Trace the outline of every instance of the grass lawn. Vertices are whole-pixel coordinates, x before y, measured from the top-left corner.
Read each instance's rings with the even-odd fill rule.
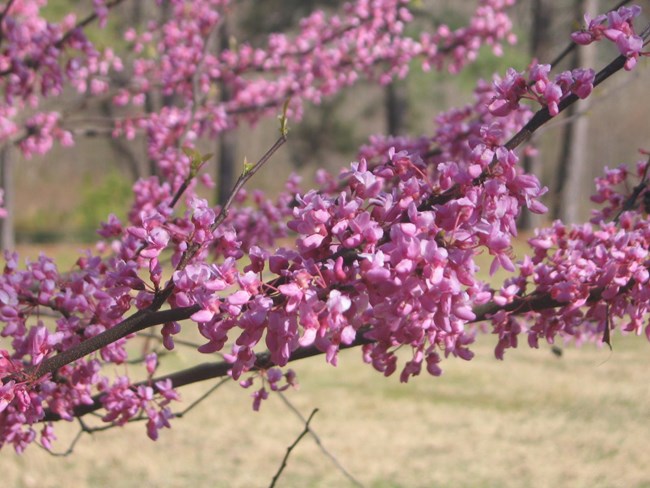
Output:
[[[310,424],[328,449],[357,480],[369,487],[650,487],[650,470],[646,467],[650,427],[645,424],[650,415],[650,346],[644,338],[614,336],[614,352],[588,344],[580,349],[566,348],[562,357],[553,356],[548,345],[534,351],[525,347],[507,352],[505,362],[493,357],[494,337],[483,336],[474,347],[477,356],[470,362],[454,359],[443,361],[444,374],[439,379],[423,375],[401,385],[396,377],[386,379],[362,362],[359,350],[342,351],[337,369],[325,364],[322,356],[293,363],[301,384],[300,390],[288,392],[287,397],[306,418],[314,408],[320,409]],[[182,419],[173,420],[172,429],[163,431],[157,443],[149,441],[142,423],[82,437],[71,457],[55,458],[33,445],[20,457],[7,447],[0,455],[1,486],[22,487],[249,487],[268,486],[287,449],[303,429],[303,424],[278,396],[271,396],[258,413],[252,412],[250,392],[228,382]],[[354,487],[323,453],[311,437],[306,435],[294,451],[277,486],[298,487]],[[171,367],[186,367],[197,361],[196,354],[182,348],[168,359]],[[59,450],[64,450],[76,432],[75,424],[58,424]],[[186,405],[199,396],[209,385],[194,385],[181,390]]]

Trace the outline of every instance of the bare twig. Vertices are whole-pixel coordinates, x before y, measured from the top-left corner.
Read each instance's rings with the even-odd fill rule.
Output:
[[[222,379],[205,392],[199,398],[194,401],[187,407],[183,410],[174,414],[175,417],[180,418],[184,416],[206,399],[215,391],[225,383],[231,380],[230,376]]]
[[[185,340],[174,337],[174,344],[176,344],[192,348],[193,349],[198,349],[200,346],[200,344]],[[146,332],[140,332],[137,336],[149,339],[153,339],[162,342],[162,338],[160,334],[156,333]]]
[[[277,472],[273,478],[268,488],[273,488],[285,468],[287,464],[288,459],[290,455],[293,450],[301,440],[310,430],[309,425],[314,416],[318,411],[318,409],[314,409],[305,424],[305,428],[292,444],[287,448],[287,451]]]
[[[58,452],[52,451],[48,449],[40,443],[35,443],[53,457],[67,457],[73,453],[75,448],[81,437],[81,436],[87,431],[83,422],[79,417],[78,421],[81,427],[75,436],[66,450],[62,452]]]
[[[332,462],[336,467],[350,482],[359,487],[363,487],[363,484],[358,481],[353,475],[346,470],[335,456],[328,450],[324,446],[320,438],[312,428],[308,427],[309,432],[320,449]],[[278,392],[279,396],[285,404],[303,423],[307,424],[307,420],[293,404],[289,400],[284,394],[283,392]]]
[[[260,170],[262,166],[268,162],[275,152],[287,141],[287,134],[281,131],[281,135],[272,146],[252,167],[244,169],[235,183],[227,200],[221,208],[212,225],[210,230],[214,231],[221,225],[226,218],[233,203],[238,193],[250,179]],[[200,249],[202,245],[194,243],[189,246],[187,250],[181,258],[176,270],[182,270]],[[167,288],[161,294],[159,298],[165,301],[171,294],[174,285],[171,281]],[[171,285],[171,289],[167,290],[168,289]]]

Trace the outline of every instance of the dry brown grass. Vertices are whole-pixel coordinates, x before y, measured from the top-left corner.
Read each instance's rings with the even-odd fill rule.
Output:
[[[563,358],[555,358],[546,347],[538,351],[525,349],[509,351],[503,363],[492,358],[493,339],[485,336],[476,347],[477,357],[472,361],[448,360],[442,378],[420,377],[403,386],[394,378],[386,379],[361,363],[358,350],[342,352],[338,369],[325,365],[321,357],[295,363],[302,384],[300,391],[290,392],[288,397],[306,417],[315,406],[321,409],[311,424],[324,443],[364,485],[373,487],[486,486],[513,487],[524,486],[621,487],[650,486],[650,473],[646,467],[646,451],[650,428],[645,424],[650,413],[650,348],[642,338],[616,338],[614,353],[591,346],[566,350]],[[202,486],[245,487],[268,485],[288,446],[304,427],[277,396],[265,402],[260,413],[252,412],[249,392],[229,383],[185,418],[176,420],[156,444],[146,439],[142,423],[83,438],[72,457],[54,458],[34,446],[21,457],[6,448],[0,457],[3,486],[46,487],[70,486],[169,487]],[[310,437],[305,437],[294,451],[279,486],[351,486],[340,472],[335,471]],[[72,434],[71,425],[60,425],[61,449]],[[200,395],[201,387],[190,387],[182,391],[186,402]],[[177,367],[189,363],[189,359],[180,353],[172,359]]]

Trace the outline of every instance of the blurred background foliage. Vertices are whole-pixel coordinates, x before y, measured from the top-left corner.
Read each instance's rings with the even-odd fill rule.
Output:
[[[289,143],[273,158],[273,169],[268,169],[251,182],[251,187],[260,188],[272,194],[280,190],[291,171],[304,176],[303,189],[309,189],[315,170],[321,167],[335,173],[355,159],[357,150],[372,134],[392,132],[413,135],[430,134],[434,128],[433,119],[440,111],[472,102],[472,89],[479,78],[490,80],[493,73],[504,73],[508,66],[524,70],[530,60],[530,41],[534,24],[531,15],[533,3],[542,0],[521,0],[511,13],[520,43],[505,47],[503,56],[497,57],[486,47],[477,61],[458,75],[441,72],[423,72],[415,62],[407,80],[397,80],[389,89],[364,82],[326,101],[320,106],[306,106],[304,119],[291,123]],[[152,173],[152,164],[146,160],[145,142],[141,137],[129,142],[112,140],[105,124],[89,137],[79,136],[75,147],[68,149],[57,147],[45,156],[22,161],[15,150],[15,229],[18,242],[93,241],[99,224],[111,212],[124,217],[131,201],[129,188],[135,179]],[[580,210],[582,217],[588,217],[591,182],[605,165],[633,164],[637,160],[640,141],[647,141],[647,112],[650,105],[646,94],[648,62],[644,57],[637,72],[618,75],[597,91],[587,115],[590,124],[588,152],[590,165],[584,177]],[[334,12],[344,3],[339,0],[239,0],[228,18],[228,35],[238,43],[247,42],[261,46],[269,32],[295,32],[299,20],[317,7]],[[106,29],[90,28],[89,35],[100,46],[112,46],[123,57],[130,57],[121,36],[128,26],[140,26],[152,15],[163,19],[169,12],[156,6],[153,0],[123,2],[112,15]],[[416,20],[409,28],[414,35],[421,30],[431,30],[443,22],[453,27],[461,26],[469,17],[477,2],[457,2],[449,0],[423,0],[415,3]],[[277,132],[273,117],[252,127],[242,125],[231,138],[235,171],[239,172],[244,156],[254,160],[270,146]],[[546,1],[551,9],[549,52],[557,54],[568,44],[569,33],[581,25],[575,15],[576,0]],[[543,155],[539,170],[545,184],[552,187],[557,172],[561,133],[566,124],[559,118],[543,129],[535,141]],[[67,109],[79,121],[110,117],[120,113],[104,101],[100,103],[71,92],[51,102],[49,108]],[[71,11],[81,17],[90,12],[91,2],[83,0],[50,0],[45,10],[54,21]],[[390,127],[388,101],[392,95],[402,113],[397,127]],[[616,55],[615,49],[598,47],[598,69]],[[147,102],[151,109],[172,102],[153,92]],[[226,143],[221,140],[201,142],[200,150],[219,153],[214,146]],[[207,170],[219,179],[217,162],[211,161]],[[128,79],[128,73],[120,73],[115,83]],[[215,204],[217,197],[206,190],[205,195]],[[642,0],[642,6],[650,10],[650,0]],[[612,133],[612,120],[616,121],[616,134]],[[648,22],[647,14],[638,23]]]

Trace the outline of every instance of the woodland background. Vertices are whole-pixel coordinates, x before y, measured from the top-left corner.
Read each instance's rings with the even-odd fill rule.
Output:
[[[293,126],[290,142],[273,160],[273,169],[253,180],[249,188],[259,188],[271,194],[282,189],[291,171],[303,175],[303,187],[308,189],[315,171],[321,167],[335,173],[356,159],[357,150],[372,134],[430,134],[436,113],[471,102],[473,89],[478,78],[490,80],[493,73],[503,73],[509,66],[524,70],[532,55],[548,63],[568,44],[568,34],[582,24],[581,11],[605,11],[611,2],[588,0],[523,0],[513,10],[512,17],[519,40],[516,46],[506,46],[503,57],[495,57],[484,47],[478,61],[456,75],[437,72],[424,73],[416,65],[407,79],[384,87],[364,82],[306,110],[306,118]],[[23,161],[17,150],[3,151],[2,160],[11,158],[14,173],[0,178],[14,183],[12,218],[4,225],[15,228],[15,240],[20,243],[94,242],[98,225],[111,211],[122,217],[130,205],[131,186],[137,177],[151,174],[143,140],[128,141],[111,139],[109,117],[117,115],[109,102],[91,102],[72,92],[48,103],[64,104],[70,114],[67,125],[79,136],[74,148],[56,148],[45,156]],[[648,135],[647,62],[641,62],[640,69],[611,81],[590,98],[590,106],[576,109],[582,116],[566,113],[535,135],[541,157],[535,164],[543,183],[551,189],[545,202],[553,211],[544,218],[584,222],[592,206],[587,197],[593,187],[593,178],[601,173],[604,166],[614,167],[638,159],[638,142]],[[297,21],[315,8],[333,9],[345,2],[338,0],[242,0],[218,42],[226,46],[231,42],[261,43],[269,32],[294,30]],[[275,120],[266,120],[253,127],[243,126],[215,141],[203,141],[205,152],[216,153],[208,168],[219,184],[212,201],[229,191],[233,176],[238,174],[244,157],[254,158],[272,144],[275,132]],[[143,0],[119,5],[105,29],[88,31],[94,41],[124,51],[126,44],[120,38],[126,27],[138,23],[153,1]],[[416,28],[431,29],[443,21],[455,28],[470,15],[474,2],[419,0]],[[595,52],[583,48],[560,65],[560,69],[569,69],[574,65],[600,67],[616,53],[614,46],[599,46]],[[89,7],[84,0],[51,0],[46,11],[56,20],[73,8],[81,14]],[[147,102],[152,107],[174,102],[152,92]],[[586,124],[586,139],[577,140],[571,122]],[[568,164],[580,167],[573,179],[561,169]],[[565,140],[567,130],[574,132],[573,145]],[[647,12],[650,0],[637,1]],[[231,172],[219,173],[219,162]],[[2,247],[13,247],[10,235]],[[647,20],[647,14],[642,14],[639,25]]]

